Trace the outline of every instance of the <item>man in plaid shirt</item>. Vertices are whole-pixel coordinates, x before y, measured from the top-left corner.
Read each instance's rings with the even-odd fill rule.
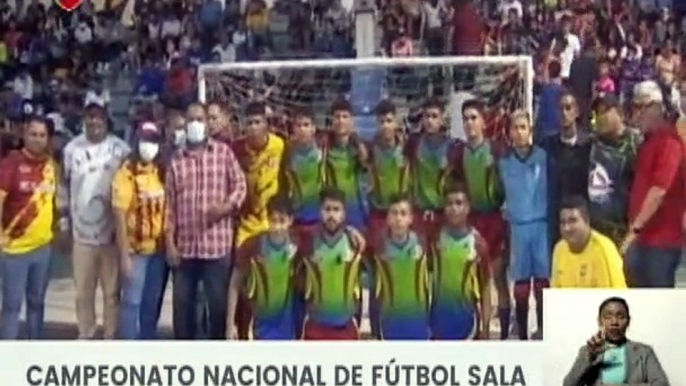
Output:
[[[208,334],[210,339],[224,339],[226,328],[227,296],[229,273],[234,232],[233,216],[241,206],[246,196],[246,181],[240,166],[229,146],[208,137],[205,107],[199,104],[189,106],[189,122],[187,128],[187,146],[173,155],[166,179],[166,189],[168,208],[167,252],[170,265],[175,268],[173,291],[173,319],[175,338],[180,339],[195,339],[197,292],[198,284],[202,282],[209,309],[209,329]]]

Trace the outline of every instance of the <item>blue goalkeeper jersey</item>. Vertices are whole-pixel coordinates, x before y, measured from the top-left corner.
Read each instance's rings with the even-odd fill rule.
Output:
[[[507,155],[499,160],[498,164],[505,193],[505,217],[511,224],[524,223],[546,220],[548,215],[547,155],[540,147],[534,146],[526,157],[519,156],[514,150],[510,150]]]

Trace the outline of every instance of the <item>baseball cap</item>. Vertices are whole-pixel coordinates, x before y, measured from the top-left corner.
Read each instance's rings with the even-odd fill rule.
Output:
[[[90,101],[85,104],[84,110],[85,114],[89,115],[96,114],[105,117],[107,116],[107,112],[105,107],[103,104],[99,103],[96,101]]]
[[[139,126],[138,133],[140,139],[157,142],[161,141],[162,138],[162,134],[159,128],[155,123],[149,121],[145,121]]]
[[[658,103],[662,104],[664,102],[664,98],[662,90],[657,82],[653,81],[644,81],[635,85],[633,91],[633,98],[635,102],[640,101],[640,103],[650,104],[653,103]]]
[[[597,97],[594,101],[592,106],[594,111],[601,110],[606,111],[610,109],[620,107],[620,102],[616,95],[610,93],[606,93],[605,95]]]

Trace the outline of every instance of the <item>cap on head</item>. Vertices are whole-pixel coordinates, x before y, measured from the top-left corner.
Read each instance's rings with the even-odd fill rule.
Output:
[[[139,128],[138,134],[140,139],[145,140],[157,142],[162,140],[162,134],[160,130],[156,124],[152,122],[147,121],[142,123]]]
[[[102,117],[105,118],[107,117],[107,111],[104,105],[98,102],[92,101],[86,104],[84,108],[85,114],[90,116],[97,115]]]

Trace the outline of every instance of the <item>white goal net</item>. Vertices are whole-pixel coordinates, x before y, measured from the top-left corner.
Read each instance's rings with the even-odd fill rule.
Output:
[[[483,100],[489,108],[488,115],[497,136],[502,133],[498,125],[510,111],[524,108],[533,118],[533,69],[531,56],[480,57],[389,58],[375,58],[332,60],[313,60],[210,64],[199,66],[199,97],[201,101],[227,104],[239,120],[243,108],[249,101],[263,99],[272,111],[273,123],[288,132],[292,113],[296,109],[304,107],[316,112],[318,128],[327,129],[329,107],[336,99],[345,98],[351,102],[357,130],[362,137],[369,137],[375,130],[374,106],[382,99],[388,98],[396,104],[399,114],[404,120],[406,130],[416,130],[422,104],[429,96],[439,96],[446,102],[449,127],[452,136],[462,137],[463,133],[460,113],[461,105],[466,99],[475,98]]]

